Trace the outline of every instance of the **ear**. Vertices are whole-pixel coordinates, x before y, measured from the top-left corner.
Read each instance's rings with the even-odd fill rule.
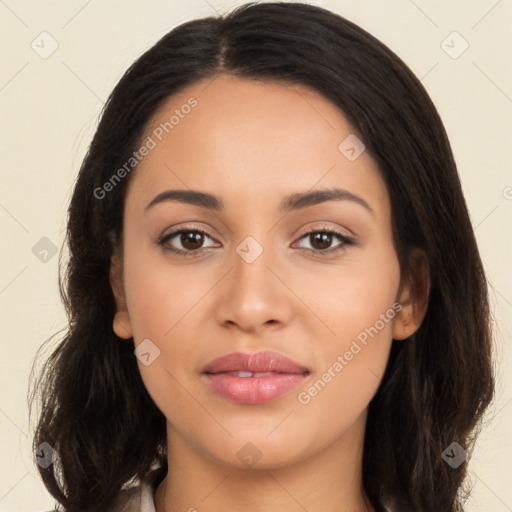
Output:
[[[127,307],[123,281],[123,264],[122,251],[119,247],[115,249],[111,258],[111,263],[109,277],[111,287],[115,298],[116,306],[116,312],[113,321],[113,330],[117,336],[124,339],[130,339],[133,335],[133,331]]]
[[[410,272],[401,284],[398,296],[397,301],[402,307],[395,317],[393,333],[393,339],[402,340],[408,338],[416,332],[420,326],[425,316],[427,309],[430,290],[430,280],[427,257],[423,250],[417,248],[412,251],[410,258]]]

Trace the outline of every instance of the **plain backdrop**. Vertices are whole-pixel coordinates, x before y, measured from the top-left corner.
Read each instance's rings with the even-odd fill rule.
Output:
[[[1,115],[0,222],[2,237],[0,275],[1,344],[0,369],[0,512],[48,511],[54,503],[40,482],[31,451],[32,428],[29,422],[27,400],[29,373],[37,349],[45,339],[67,324],[58,290],[58,253],[64,238],[67,205],[78,168],[93,134],[105,99],[128,66],[170,29],[190,19],[228,12],[236,3],[211,0],[169,1],[74,0],[44,1],[0,0],[1,31],[0,108]],[[443,0],[327,0],[312,3],[331,9],[368,30],[395,51],[422,81],[437,106],[450,137],[479,246],[488,275],[496,327],[497,396],[486,427],[479,440],[470,466],[474,492],[467,511],[512,512],[512,428],[512,357],[510,345],[512,302],[511,258],[512,176],[510,172],[512,136],[512,0],[447,1]]]

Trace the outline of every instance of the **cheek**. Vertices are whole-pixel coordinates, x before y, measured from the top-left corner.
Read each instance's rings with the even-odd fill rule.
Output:
[[[394,303],[394,288],[370,286],[366,295],[361,295],[362,287],[344,296],[345,308],[334,311],[331,323],[337,335],[329,341],[325,340],[318,348],[321,353],[320,360],[309,384],[297,394],[297,417],[312,432],[322,432],[322,439],[331,439],[350,428],[364,412],[377,391],[385,371],[392,342],[393,324],[398,309]]]
[[[302,285],[302,292],[310,304],[313,304],[319,316],[330,329],[331,335],[326,334],[325,339],[329,342],[326,346],[341,351],[347,350],[353,340],[357,340],[362,344],[373,338],[383,342],[387,339],[391,340],[394,319],[400,306],[396,303],[397,293],[400,281],[400,270],[393,246],[382,243],[379,250],[354,252],[338,267],[328,274],[311,276],[309,282]],[[328,350],[331,357],[333,351]]]
[[[201,345],[195,342],[199,337],[198,321],[195,317],[200,311],[200,299],[212,288],[215,276],[210,280],[197,278],[197,271],[193,272],[193,265],[182,267],[172,266],[161,255],[155,257],[156,251],[142,251],[139,246],[138,250],[125,251],[125,287],[129,313],[136,347],[146,338],[156,345],[158,356],[147,366],[139,359],[138,364],[140,373],[147,390],[158,407],[172,420],[176,414],[182,422],[194,421],[205,412],[194,409],[194,403],[186,392],[189,383],[187,381],[197,370],[194,364],[201,349]]]
[[[163,342],[171,336],[175,327],[184,319],[190,320],[190,316],[201,298],[211,286],[206,281],[197,279],[197,272],[193,271],[193,265],[181,267],[174,266],[166,261],[156,250],[134,251],[125,258],[125,283],[128,307],[136,341],[146,338],[153,338]]]
[[[368,259],[365,255],[357,264],[349,265],[338,272],[336,278],[329,281],[329,294],[321,293],[319,288],[310,288],[309,297],[314,305],[323,301],[322,318],[334,334],[324,337],[323,342],[317,346],[320,351],[321,356],[313,382],[298,398],[300,404],[322,415],[321,411],[326,408],[337,415],[343,408],[344,414],[357,415],[366,407],[378,388],[386,367],[392,342],[393,328],[396,316],[402,306],[395,301],[400,279],[400,269],[393,249],[389,246],[378,253],[373,254]]]

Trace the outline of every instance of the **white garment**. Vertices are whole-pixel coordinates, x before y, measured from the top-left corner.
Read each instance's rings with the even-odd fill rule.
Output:
[[[155,506],[153,486],[151,479],[146,479],[139,485],[121,491],[119,495],[116,499],[114,510],[116,512],[156,512]]]

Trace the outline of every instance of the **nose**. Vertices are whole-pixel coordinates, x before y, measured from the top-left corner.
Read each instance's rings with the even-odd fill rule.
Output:
[[[274,329],[281,328],[290,322],[293,312],[293,295],[286,283],[288,279],[285,271],[272,255],[271,247],[259,249],[252,238],[246,245],[242,242],[233,253],[230,263],[231,270],[222,282],[219,295],[220,299],[216,311],[218,323],[227,326],[233,326],[247,332],[258,332],[262,329]],[[259,254],[254,260],[255,252]]]

